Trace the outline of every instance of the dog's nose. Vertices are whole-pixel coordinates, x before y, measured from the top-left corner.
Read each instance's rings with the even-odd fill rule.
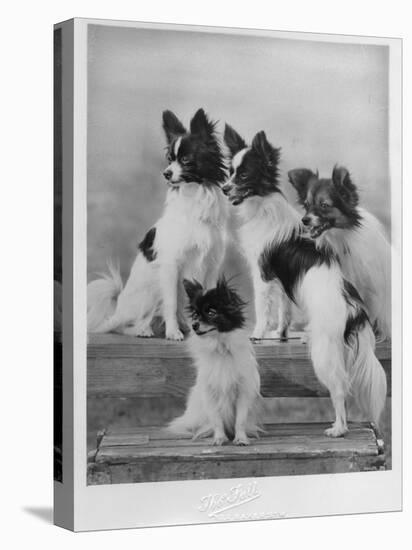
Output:
[[[196,331],[198,330],[200,326],[199,322],[195,321],[197,322],[193,322],[192,325],[193,330]]]
[[[223,185],[222,188],[223,193],[226,195],[230,192],[231,188],[231,184],[227,183]]]
[[[310,224],[310,220],[311,221],[309,216],[304,216],[302,219],[302,223],[306,226]]]
[[[163,173],[164,177],[168,180],[170,180],[172,176],[172,171],[170,169],[166,169]]]

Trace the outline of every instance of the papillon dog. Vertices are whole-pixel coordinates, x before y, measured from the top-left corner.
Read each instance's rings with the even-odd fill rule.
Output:
[[[382,339],[391,335],[391,323],[390,300],[391,296],[390,273],[391,248],[382,226],[375,216],[359,206],[359,198],[357,188],[346,168],[335,166],[331,178],[323,178],[307,169],[295,169],[288,172],[289,180],[297,192],[299,202],[305,210],[302,222],[310,237],[314,239],[318,249],[331,249],[339,259],[344,276],[356,287],[365,304],[369,317],[378,337]]]
[[[234,289],[230,287],[224,278],[220,278],[215,288],[206,291],[198,281],[184,281],[184,286],[189,299],[193,333],[188,342],[197,372],[196,382],[190,393],[184,414],[169,425],[169,429],[175,433],[191,435],[195,439],[201,437],[212,436],[213,445],[221,445],[229,440],[238,445],[249,445],[249,436],[256,436],[260,428],[260,418],[262,403],[260,395],[260,380],[257,363],[251,343],[243,328],[245,323],[243,309],[245,304]]]
[[[170,110],[163,111],[163,127],[167,142],[167,155],[168,165],[163,173],[168,186],[165,209],[162,216],[148,232],[139,245],[139,251],[124,289],[119,271],[111,266],[108,275],[88,284],[88,329],[92,332],[118,332],[144,337],[153,336],[152,323],[155,316],[162,316],[165,323],[166,338],[174,340],[182,340],[185,321],[183,301],[184,293],[182,284],[183,278],[195,278],[207,287],[215,286],[225,253],[227,229],[227,202],[219,187],[225,176],[225,161],[215,131],[215,123],[210,120],[203,109],[199,109],[191,119],[189,132]]]
[[[343,277],[338,257],[333,249],[316,247],[314,241],[302,235],[300,216],[283,195],[278,183],[278,167],[280,152],[269,143],[264,132],[257,133],[250,146],[227,124],[225,131],[225,140],[232,157],[230,178],[223,188],[231,203],[236,206],[241,220],[240,241],[253,275],[256,306],[256,326],[254,334],[259,336],[270,321],[267,305],[270,301],[274,282],[281,285],[288,298],[303,310],[309,326],[309,349],[315,373],[320,381],[329,391],[335,412],[335,420],[332,426],[325,431],[326,435],[334,437],[342,436],[347,430],[345,400],[352,394],[369,419],[377,423],[385,404],[386,394],[386,375],[374,352],[375,337],[362,301],[355,287]]]

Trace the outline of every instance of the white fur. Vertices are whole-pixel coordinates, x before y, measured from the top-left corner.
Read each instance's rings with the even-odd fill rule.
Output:
[[[287,338],[287,331],[290,323],[292,306],[278,281],[264,282],[261,277],[258,263],[258,259],[263,249],[272,243],[281,242],[288,239],[294,232],[300,230],[300,218],[298,214],[280,194],[276,194],[269,198],[253,197],[248,199],[236,207],[243,222],[239,230],[239,235],[243,251],[250,265],[253,279],[255,312],[256,324],[251,338],[258,339],[264,338],[271,332],[277,319],[279,337]],[[277,306],[278,314],[273,313]]]
[[[335,420],[333,426],[326,431],[327,435],[335,437],[343,435],[347,430],[345,400],[350,393],[354,394],[363,410],[367,412],[370,420],[377,422],[384,406],[386,394],[386,378],[382,367],[374,354],[374,337],[369,324],[357,334],[357,341],[348,346],[344,342],[344,333],[348,317],[356,313],[353,305],[349,305],[344,297],[344,281],[339,263],[335,262],[330,266],[324,265],[314,266],[302,275],[295,292],[295,298],[307,317],[310,340],[310,353],[316,375],[329,391],[335,410]],[[255,290],[256,312],[256,326],[253,335],[260,335],[266,326],[270,324],[270,309],[265,307],[276,282],[266,283],[260,277],[258,261],[263,250],[272,244],[280,243],[292,236],[294,231],[299,229],[299,216],[282,195],[277,194],[266,198],[257,197],[246,201],[240,205],[239,211],[243,224],[240,230],[240,238],[243,249],[251,267]]]
[[[171,176],[169,181],[171,184],[175,184],[181,181],[182,171],[182,167],[180,163],[176,160],[169,163],[167,170],[171,170]],[[174,145],[174,154],[176,158],[181,144],[182,137],[179,137],[176,141]]]
[[[94,332],[108,332],[115,331],[138,336],[152,336],[151,324],[155,315],[162,315],[165,321],[167,338],[177,340],[184,339],[178,324],[184,325],[182,280],[186,278],[198,280],[206,289],[215,285],[225,255],[227,228],[227,204],[219,188],[213,185],[207,187],[196,183],[183,183],[179,187],[168,191],[164,213],[156,224],[155,247],[156,259],[149,263],[142,253],[138,254],[125,287],[121,288],[119,275],[114,269],[103,279],[88,284],[88,329]]]
[[[224,333],[215,332],[202,336],[192,335],[188,343],[197,371],[196,383],[190,392],[185,413],[170,424],[169,429],[175,433],[189,434],[195,438],[209,435],[213,435],[213,444],[220,445],[228,439],[226,431],[234,435],[233,443],[246,446],[249,442],[248,436],[256,436],[259,429],[259,409],[261,405],[260,391],[260,379],[256,360],[252,346],[247,335],[241,329],[230,332]]]
[[[317,246],[328,246],[338,255],[342,268],[343,274],[356,288],[365,303],[372,324],[376,323],[381,338],[390,337],[391,333],[391,275],[390,271],[391,247],[385,235],[384,229],[375,216],[363,209],[359,208],[359,213],[362,218],[360,227],[350,229],[333,228],[324,232],[317,240]]]

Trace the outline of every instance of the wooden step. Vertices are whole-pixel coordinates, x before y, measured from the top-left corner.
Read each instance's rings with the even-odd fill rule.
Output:
[[[330,425],[322,423],[267,424],[263,435],[246,447],[239,447],[229,443],[219,447],[212,446],[210,438],[194,441],[189,438],[172,436],[164,427],[147,427],[124,431],[109,431],[99,435],[97,449],[90,458],[88,470],[88,484],[132,483],[143,482],[275,476],[369,471],[385,469],[385,458],[383,443],[374,427],[369,423],[351,423],[349,431],[344,437],[334,439],[325,436],[323,432]]]
[[[167,396],[185,398],[195,379],[195,370],[186,343],[156,338],[147,339],[113,334],[89,334],[87,353],[87,390],[89,396],[100,397],[155,397],[162,398]],[[320,383],[315,374],[309,357],[307,345],[301,343],[301,334],[292,334],[288,342],[284,343],[269,338],[253,345],[259,365],[261,380],[261,392],[264,397],[328,397],[328,391]],[[386,341],[377,345],[376,354],[386,371],[388,386],[388,396],[391,392],[391,341]]]

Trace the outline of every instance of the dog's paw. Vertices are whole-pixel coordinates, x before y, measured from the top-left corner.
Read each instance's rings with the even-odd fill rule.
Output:
[[[281,329],[283,330],[275,329],[277,330],[273,330],[268,333],[267,337],[271,339],[279,339],[280,342],[287,342],[289,338],[287,329]]]
[[[151,328],[147,328],[137,332],[136,336],[138,337],[145,338],[150,338],[154,336],[154,333],[152,329]]]
[[[170,340],[178,341],[182,341],[184,339],[184,335],[178,328],[173,330],[168,330],[166,333],[166,338]]]
[[[212,444],[214,446],[221,446],[228,441],[228,438],[224,435],[216,435],[213,437]]]
[[[234,444],[238,446],[246,446],[250,444],[250,440],[248,438],[245,434],[240,434],[242,435],[238,435],[234,438],[233,443]]]
[[[260,329],[255,329],[252,334],[251,338],[249,338],[253,341],[258,341],[264,338],[265,334],[265,331]]]
[[[328,428],[323,432],[326,436],[335,438],[339,437],[343,437],[348,430],[348,429],[343,426],[338,426],[334,424],[332,427]]]

